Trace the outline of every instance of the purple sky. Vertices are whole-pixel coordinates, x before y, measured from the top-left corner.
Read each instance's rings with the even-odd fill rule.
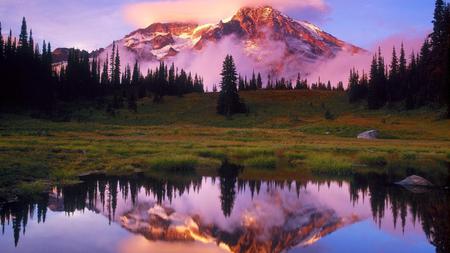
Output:
[[[138,27],[131,21],[125,10],[134,4],[143,2],[160,4],[168,1],[117,0],[0,0],[0,20],[2,24],[4,35],[11,27],[16,34],[19,30],[21,17],[26,15],[29,25],[33,28],[36,40],[40,40],[44,38],[51,41],[54,47],[70,47],[74,46],[91,50],[108,45],[112,40],[121,38]],[[434,0],[288,0],[274,1],[266,0],[273,3],[275,8],[280,8],[291,17],[311,21],[337,37],[362,47],[371,48],[378,43],[392,37],[419,37],[430,31],[432,26],[431,21],[433,16]],[[207,0],[215,2],[220,6],[227,2],[240,3],[248,3],[252,0]],[[181,6],[189,1],[197,3],[205,0],[175,0],[175,4]],[[163,10],[156,8],[152,10],[160,12]],[[221,19],[227,17],[217,17],[217,22]],[[317,6],[324,6],[327,8],[318,8]],[[148,11],[150,17],[152,11]]]

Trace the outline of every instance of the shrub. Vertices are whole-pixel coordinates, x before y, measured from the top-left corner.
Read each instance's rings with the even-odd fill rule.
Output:
[[[334,120],[335,118],[335,116],[330,112],[331,111],[327,109],[324,115],[324,118],[328,120]]]

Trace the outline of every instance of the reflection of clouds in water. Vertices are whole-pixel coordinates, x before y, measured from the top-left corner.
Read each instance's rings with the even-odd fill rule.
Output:
[[[119,253],[147,253],[151,252],[164,253],[177,253],[181,252],[186,253],[217,253],[230,252],[226,250],[219,247],[213,242],[205,244],[206,243],[190,242],[173,242],[151,241],[142,236],[134,236],[120,242],[119,249]]]
[[[133,206],[130,199],[118,198],[117,212],[116,219],[131,212],[139,222],[146,222],[139,224],[145,227],[151,227],[152,223],[147,221],[149,214],[157,215],[166,220],[171,220],[174,230],[187,232],[197,242],[192,244],[207,243],[217,240],[214,235],[201,233],[197,227],[213,226],[224,232],[232,234],[243,230],[257,231],[257,240],[264,240],[274,238],[274,229],[281,229],[287,231],[295,231],[300,226],[308,226],[311,221],[311,214],[317,214],[322,215],[332,223],[337,222],[334,227],[336,229],[362,219],[372,219],[372,212],[370,202],[370,196],[359,193],[358,201],[352,202],[349,195],[350,187],[348,183],[334,183],[318,185],[310,182],[298,193],[294,184],[289,187],[282,187],[262,183],[259,193],[252,196],[252,192],[249,187],[240,188],[237,192],[234,207],[229,217],[225,217],[221,208],[220,198],[221,194],[220,180],[209,178],[203,178],[201,189],[196,189],[192,186],[180,196],[178,194],[171,202],[166,200],[161,203],[163,207],[173,209],[174,213],[167,213],[171,218],[165,217],[163,210],[158,210],[159,206],[155,206],[155,198],[152,194],[147,195],[142,188],[138,194],[137,202],[139,208],[133,210]],[[380,228],[397,237],[404,236],[401,229],[393,227],[392,216],[387,214]],[[309,231],[303,241],[297,240],[302,246],[314,243],[322,237],[318,233]],[[413,235],[422,233],[420,226],[415,226],[408,221],[406,232]],[[186,223],[193,224],[193,216],[195,221],[195,226],[190,226]],[[155,246],[153,244],[146,244],[146,248]],[[132,231],[138,231],[131,227],[127,227]],[[385,206],[389,210],[390,206]]]
[[[174,199],[171,203],[167,201],[161,204],[164,208],[158,205],[149,204],[141,200],[137,207],[121,217],[121,224],[131,231],[145,234],[148,238],[176,240],[184,237],[179,234],[185,234],[189,238],[198,241],[215,241],[214,236],[209,232],[205,232],[204,228],[209,231],[210,227],[215,227],[221,231],[231,233],[238,233],[253,231],[260,240],[267,240],[274,236],[274,233],[293,233],[298,235],[296,242],[305,241],[306,245],[313,238],[320,237],[342,226],[356,221],[357,217],[352,214],[347,217],[339,217],[335,211],[311,197],[309,191],[303,191],[298,195],[296,191],[291,190],[287,187],[282,189],[265,184],[261,185],[261,192],[252,198],[250,189],[246,189],[239,192],[235,201],[235,207],[230,217],[225,217],[220,209],[219,199],[220,193],[218,183],[214,184],[211,179],[205,179],[201,191],[190,191],[179,198]],[[308,228],[297,233],[303,226]],[[169,226],[163,225],[169,221]],[[329,232],[322,232],[328,229]]]

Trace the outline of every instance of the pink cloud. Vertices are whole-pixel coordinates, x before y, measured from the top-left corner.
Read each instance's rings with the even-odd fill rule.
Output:
[[[385,58],[385,62],[388,66],[391,63],[393,46],[395,46],[397,51],[397,56],[399,56],[401,44],[403,43],[408,62],[412,51],[418,53],[429,31],[424,31],[420,32],[414,31],[394,35],[386,38],[373,44],[368,50],[367,54],[352,55],[345,53],[338,54],[336,58],[319,64],[314,72],[312,72],[308,77],[309,82],[316,82],[319,77],[325,82],[329,80],[334,84],[340,81],[344,81],[344,85],[348,83],[349,72],[351,68],[355,68],[361,73],[363,70],[368,73],[373,55],[378,52],[378,48],[381,48],[382,53]]]
[[[231,17],[239,8],[247,6],[253,6],[270,5],[281,10],[292,10],[293,8],[299,10],[307,10],[326,11],[328,8],[324,0],[236,0],[175,0],[171,1],[166,1],[146,2],[127,5],[124,9],[124,13],[126,20],[137,27],[144,27],[156,22],[171,22],[180,21],[184,22],[189,21],[204,23],[205,22],[217,22],[221,19]]]

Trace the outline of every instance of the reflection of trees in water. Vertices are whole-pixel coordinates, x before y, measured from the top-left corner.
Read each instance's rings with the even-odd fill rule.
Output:
[[[236,186],[237,178],[239,174],[243,167],[233,164],[229,163],[228,161],[224,161],[222,165],[218,170],[220,178],[220,187],[221,193],[220,197],[222,210],[225,217],[230,217],[234,204],[236,196]]]
[[[394,227],[397,227],[399,217],[400,218],[402,230],[404,233],[408,211],[410,211],[412,221],[414,225],[420,224],[424,232],[431,243],[436,246],[437,252],[450,252],[450,225],[448,221],[450,217],[449,207],[449,196],[448,191],[440,190],[417,189],[425,192],[415,193],[405,189],[394,186],[387,186],[385,182],[392,182],[393,180],[387,181],[386,175],[374,174],[370,174],[365,177],[358,175],[354,176],[350,185],[351,200],[358,201],[360,192],[364,196],[369,195],[372,212],[374,220],[381,226],[382,221],[385,216],[385,212],[390,211],[392,215]],[[387,210],[386,204],[389,204],[390,210]]]
[[[15,246],[17,246],[19,241],[20,235],[21,233],[25,234],[28,221],[29,218],[33,218],[36,213],[38,223],[45,222],[47,210],[48,199],[48,195],[43,195],[36,198],[32,203],[31,201],[19,202],[11,203],[4,206],[0,206],[0,221],[2,228],[2,236],[5,232],[5,225],[11,223],[13,229],[13,233]]]
[[[271,181],[243,180],[237,178],[241,168],[235,165],[225,164],[219,169],[220,199],[224,216],[230,216],[232,211],[237,194],[249,190],[252,197],[261,194],[262,184],[268,189],[287,189],[298,193],[309,183],[322,187],[329,187],[332,182],[342,186],[344,182],[348,182],[350,200],[354,205],[360,201],[370,201],[374,221],[381,226],[384,216],[392,214],[394,226],[404,230],[409,209],[413,223],[421,225],[430,242],[436,246],[438,252],[449,252],[450,235],[449,212],[449,199],[448,192],[438,190],[417,194],[401,188],[385,185],[393,180],[384,175],[376,174],[356,175],[342,180],[328,179],[317,179],[306,181]],[[185,177],[178,177],[177,179],[151,178],[140,176],[133,177],[96,177],[86,178],[84,183],[70,186],[59,187],[52,193],[34,200],[24,200],[14,203],[6,204],[0,208],[0,219],[3,235],[6,224],[12,224],[15,244],[17,245],[21,233],[25,233],[28,220],[37,216],[38,223],[45,222],[47,208],[53,211],[60,211],[71,214],[78,210],[86,209],[105,213],[111,221],[115,219],[115,213],[117,206],[117,197],[125,200],[130,199],[133,206],[138,202],[138,193],[143,193],[154,198],[160,204],[164,201],[172,201],[176,196],[181,196],[192,189],[197,192],[201,189],[202,178],[197,176]],[[221,235],[225,237],[232,235]]]

